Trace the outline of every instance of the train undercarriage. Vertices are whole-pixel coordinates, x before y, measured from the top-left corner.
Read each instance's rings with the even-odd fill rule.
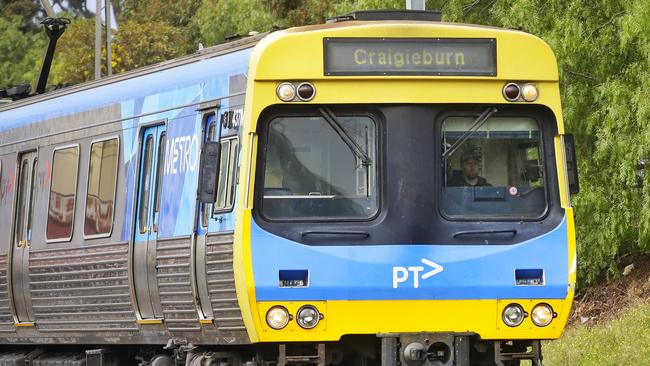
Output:
[[[540,340],[499,341],[483,341],[475,334],[449,333],[412,333],[399,334],[345,336],[338,342],[312,343],[283,343],[225,346],[195,345],[182,339],[170,339],[167,345],[48,345],[44,346],[26,345],[4,346],[0,352],[0,366],[158,366],[304,366],[308,365],[379,366],[518,366],[524,360],[529,360],[527,364],[535,366],[542,364]]]

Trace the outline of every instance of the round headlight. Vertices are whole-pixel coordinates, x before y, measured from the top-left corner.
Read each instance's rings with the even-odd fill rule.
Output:
[[[533,309],[531,313],[531,318],[534,324],[540,327],[544,327],[550,324],[554,317],[554,312],[550,305],[543,303],[536,305]]]
[[[502,314],[502,318],[505,324],[511,327],[515,327],[521,324],[526,316],[526,314],[521,306],[517,304],[510,304],[505,307]]]
[[[521,95],[524,100],[528,102],[532,102],[536,100],[537,99],[539,94],[537,89],[535,85],[531,84],[527,84],[525,85],[524,85],[521,91]]]
[[[287,82],[279,84],[276,91],[278,97],[283,101],[286,102],[292,101],[296,96],[296,89],[294,85],[290,83]]]
[[[281,306],[274,306],[267,312],[266,317],[267,324],[272,328],[278,330],[286,327],[289,322],[290,318],[290,314],[288,313],[287,309]]]
[[[319,322],[322,316],[316,308],[310,305],[306,305],[301,307],[298,312],[296,317],[298,322],[299,326],[305,329],[311,329],[315,327]]]
[[[299,84],[297,88],[297,94],[299,99],[304,102],[309,101],[313,99],[315,95],[315,90],[314,86],[310,83],[306,82],[302,82],[304,83]]]
[[[511,102],[514,102],[518,100],[521,94],[520,87],[515,83],[509,83],[504,86],[503,91],[503,95],[505,99]]]

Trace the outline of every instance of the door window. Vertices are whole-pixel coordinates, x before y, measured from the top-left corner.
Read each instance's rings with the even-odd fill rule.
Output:
[[[153,159],[153,150],[154,148],[153,135],[147,136],[145,144],[143,172],[141,175],[142,180],[140,189],[139,228],[140,233],[145,233],[148,226],[149,210],[149,200]]]

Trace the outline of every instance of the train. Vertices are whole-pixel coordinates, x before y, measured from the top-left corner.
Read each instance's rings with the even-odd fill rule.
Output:
[[[573,137],[564,131],[557,65],[552,49],[541,39],[519,30],[442,22],[439,13],[420,11],[359,11],[319,24],[247,36],[176,59],[0,105],[0,340],[1,365],[318,365],[445,366],[542,364],[541,340],[559,339],[568,321],[576,284],[575,222],[570,197],[579,190]]]

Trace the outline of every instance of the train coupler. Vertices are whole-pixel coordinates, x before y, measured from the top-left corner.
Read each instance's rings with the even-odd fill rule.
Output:
[[[470,353],[469,336],[464,334],[444,333],[412,333],[414,334],[386,335],[381,335],[381,366],[388,366],[405,365],[408,366],[468,366]]]

